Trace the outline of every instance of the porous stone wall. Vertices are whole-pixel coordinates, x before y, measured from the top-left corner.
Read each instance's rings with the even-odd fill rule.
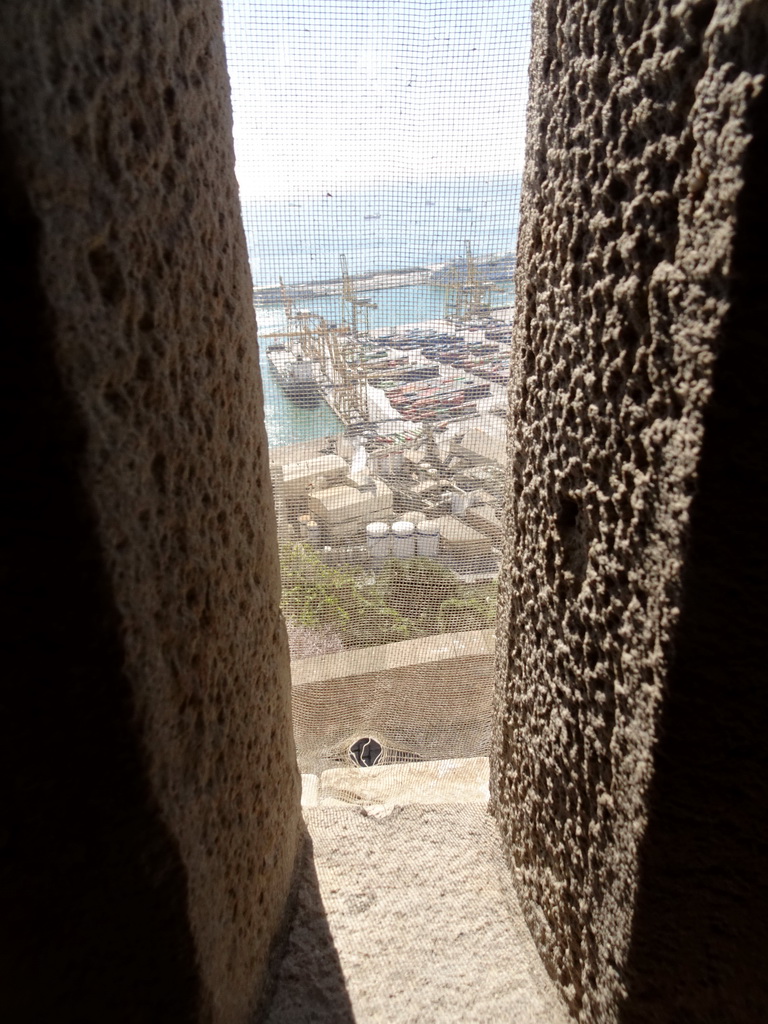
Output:
[[[0,1017],[17,1022],[246,1021],[263,996],[270,948],[281,929],[297,841],[299,786],[291,730],[287,647],[278,608],[279,579],[248,266],[238,204],[219,4],[214,0],[110,0],[98,4],[10,1],[0,11],[2,75],[0,181],[2,292],[4,459],[3,563],[11,597],[4,617],[9,641],[3,667],[1,938],[3,965]]]
[[[509,456],[508,540],[503,574],[491,796],[528,922],[547,965],[580,1021],[756,1021],[765,1012],[766,874],[759,850],[766,848],[765,688],[765,470],[760,452],[765,431],[766,257],[768,6],[757,2],[625,2],[537,0],[518,277]]]

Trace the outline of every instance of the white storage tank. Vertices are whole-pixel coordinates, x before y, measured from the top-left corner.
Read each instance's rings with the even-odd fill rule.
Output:
[[[439,551],[440,537],[440,529],[438,524],[434,521],[425,520],[416,524],[416,554],[420,557],[427,557],[432,558],[437,557]]]
[[[381,563],[391,556],[391,538],[388,524],[383,522],[374,522],[367,525],[366,530],[366,542],[369,554],[372,560],[376,563]]]
[[[408,521],[399,521],[392,524],[392,553],[394,557],[404,559],[413,557],[415,553],[415,527],[413,523]]]
[[[424,511],[415,511],[411,512],[407,512],[401,515],[397,521],[412,522],[416,527],[419,522],[423,520],[425,514]]]

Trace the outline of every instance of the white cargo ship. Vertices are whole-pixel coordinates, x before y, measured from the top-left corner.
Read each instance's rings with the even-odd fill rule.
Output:
[[[318,386],[315,366],[312,361],[304,359],[300,353],[296,353],[284,344],[274,344],[267,347],[267,358],[272,371],[279,385],[290,401],[299,406],[306,408],[315,408],[320,404],[322,397]]]

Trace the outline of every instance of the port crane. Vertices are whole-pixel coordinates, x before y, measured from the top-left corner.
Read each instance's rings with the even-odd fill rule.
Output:
[[[504,293],[507,289],[506,285],[489,282],[484,279],[481,269],[472,253],[471,244],[467,239],[464,262],[458,261],[453,264],[445,290],[444,314],[447,320],[460,323],[489,313],[492,308],[492,299],[495,293]]]
[[[367,378],[363,350],[370,334],[370,310],[378,308],[376,302],[358,297],[348,266],[346,255],[340,254],[340,263],[342,278],[342,288],[340,298],[340,326],[334,330],[335,340],[333,347],[333,367],[336,380],[336,391],[342,416],[348,424],[357,418],[365,423],[368,419]]]
[[[369,333],[369,311],[378,307],[375,302],[357,297],[353,279],[349,273],[346,257],[341,255],[342,287],[340,295],[341,313],[339,325],[332,325],[321,315],[297,309],[288,288],[280,276],[280,291],[286,322],[286,329],[262,334],[261,338],[295,343],[302,358],[313,363],[320,378],[330,385],[330,401],[345,424],[368,421],[367,383],[362,356],[363,348]]]
[[[293,301],[284,283],[282,276],[280,276],[280,292],[287,323],[287,329],[265,333],[259,332],[258,336],[260,340],[269,339],[279,339],[306,338],[305,322],[312,315],[308,313],[295,312]],[[295,323],[301,324],[298,329],[294,329]],[[302,355],[306,354],[302,350]]]

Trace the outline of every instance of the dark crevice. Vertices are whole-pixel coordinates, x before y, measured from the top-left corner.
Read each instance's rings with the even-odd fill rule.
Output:
[[[713,396],[707,410],[697,492],[693,501],[679,624],[655,758],[654,778],[648,799],[650,814],[640,853],[641,878],[626,971],[628,995],[620,1024],[676,1024],[683,1020],[752,1024],[763,1017],[768,1001],[768,880],[764,869],[768,839],[768,707],[766,623],[768,619],[766,521],[768,482],[763,440],[768,436],[765,393],[768,382],[768,203],[764,184],[768,178],[768,89],[751,110],[752,140],[744,167],[744,183],[738,204],[731,287],[731,312],[724,325],[713,377]]]
[[[4,270],[0,278],[0,325],[4,422],[0,434],[4,480],[2,523],[2,569],[5,592],[0,793],[0,960],[3,964],[2,1019],[15,1024],[126,1024],[200,1020],[200,997],[194,945],[187,917],[186,875],[176,843],[162,821],[146,776],[130,685],[124,673],[120,622],[100,546],[98,524],[81,476],[87,434],[64,387],[54,352],[54,320],[38,273],[41,232],[0,130],[0,241]]]

